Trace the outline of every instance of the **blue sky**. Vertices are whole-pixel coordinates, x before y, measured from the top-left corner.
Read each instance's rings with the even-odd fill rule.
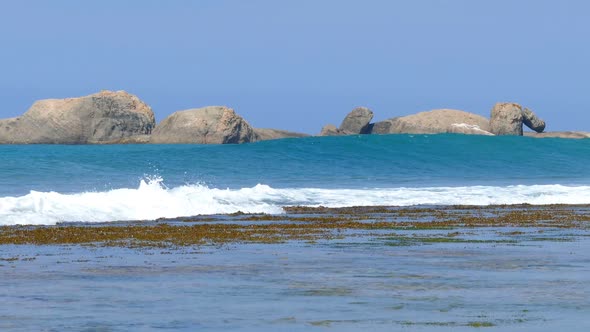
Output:
[[[226,105],[232,107],[253,125],[316,133],[327,123],[339,124],[344,115],[356,106],[368,106],[374,111],[376,120],[438,108],[456,108],[487,116],[496,101],[514,101],[529,107],[547,121],[547,130],[590,130],[590,1],[502,0],[432,0],[396,1],[290,0],[110,1],[63,1],[0,0],[0,117],[11,117],[24,113],[36,99],[82,96],[105,89],[124,90],[136,94],[154,109],[158,121],[177,110],[212,105]]]

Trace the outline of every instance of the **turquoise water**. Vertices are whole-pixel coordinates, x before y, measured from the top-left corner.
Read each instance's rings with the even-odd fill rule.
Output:
[[[5,331],[326,331],[443,331],[472,330],[477,326],[494,331],[587,331],[590,327],[590,229],[497,227],[428,230],[441,236],[460,232],[462,241],[447,243],[396,242],[390,231],[339,231],[334,239],[315,242],[296,241],[276,244],[243,244],[173,248],[115,248],[90,245],[0,246],[0,330]],[[49,225],[62,222],[104,222],[96,225],[127,225],[127,221],[209,214],[242,212],[283,214],[286,205],[333,206],[384,205],[512,204],[590,203],[590,141],[450,135],[393,135],[289,139],[240,145],[0,146],[0,225],[29,224]],[[222,216],[225,223],[235,217]]]
[[[26,194],[29,190],[74,192],[137,186],[139,180],[147,175],[160,175],[170,187],[189,183],[203,183],[216,188],[234,188],[251,187],[259,183],[278,188],[299,188],[303,187],[346,188],[459,185],[556,184],[590,184],[590,140],[538,139],[519,137],[496,137],[453,135],[368,135],[341,137],[317,137],[269,141],[239,145],[140,145],[72,146],[56,145],[0,146],[2,161],[0,168],[0,194]]]
[[[279,213],[284,205],[339,206],[367,205],[474,204],[478,205],[520,203],[546,204],[557,203],[590,203],[590,140],[538,139],[522,137],[496,137],[453,135],[361,135],[344,137],[317,137],[278,140],[239,145],[131,145],[75,146],[52,145],[0,146],[0,224],[29,223],[35,224],[65,221],[97,221],[151,219],[201,214],[243,212]]]

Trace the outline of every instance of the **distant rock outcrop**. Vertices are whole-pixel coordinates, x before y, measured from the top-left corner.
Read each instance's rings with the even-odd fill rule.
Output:
[[[164,119],[161,123],[157,125],[152,134],[150,142],[160,144],[179,144],[183,143],[206,144],[232,144],[252,142],[256,141],[256,135],[253,128],[241,117],[234,112],[234,110],[223,106],[210,106],[202,108],[185,110],[176,112]]]
[[[344,119],[338,129],[340,133],[347,134],[368,134],[370,126],[369,125],[374,115],[372,111],[365,107],[357,107],[350,112]]]
[[[293,132],[283,130],[266,128],[254,128],[255,135],[256,135],[256,141],[270,140],[286,138],[294,138],[305,137],[309,136],[308,134]]]
[[[393,123],[398,119],[396,118],[393,118],[389,119],[377,122],[371,125],[371,134],[390,134],[392,129]]]
[[[156,126],[154,115],[150,107],[135,96],[123,91],[103,91],[89,96],[74,98],[41,100],[34,103],[30,109],[18,118],[0,119],[0,144],[138,144],[153,143],[234,144],[286,138],[304,137],[310,135],[277,129],[253,128],[230,108],[222,106],[212,106],[175,112]],[[369,134],[427,134],[454,133],[474,135],[523,135],[523,124],[537,133],[524,133],[526,136],[539,137],[588,138],[590,134],[583,132],[561,132],[543,133],[546,123],[529,109],[515,103],[498,103],[492,108],[490,120],[476,114],[450,109],[441,109],[388,119],[372,124],[373,112],[365,107],[357,107],[347,114],[339,127],[329,124],[322,128],[320,136],[331,136]]]
[[[339,136],[344,135],[336,126],[332,124],[327,124],[329,125],[326,125],[321,129],[320,136]]]
[[[390,119],[375,123],[372,128],[371,134],[425,134],[454,133],[475,134],[490,135],[489,130],[489,121],[485,118],[479,115],[457,110],[445,109],[441,109]]]
[[[574,131],[557,131],[555,132],[544,132],[540,133],[534,132],[525,132],[524,135],[525,136],[537,138],[558,138],[577,139],[590,138],[590,132]]]
[[[150,134],[155,125],[154,115],[150,107],[135,96],[123,91],[102,91],[102,92],[83,97],[62,99],[48,99],[35,102],[29,110],[20,117],[10,119],[0,120],[0,143],[17,144],[89,144],[102,143],[124,139],[132,136]]]
[[[522,125],[523,123],[523,114],[521,106],[515,103],[496,103],[491,112],[490,122],[491,132],[496,135],[514,135],[523,136],[523,131]]]
[[[496,135],[512,135],[523,136],[523,124],[524,124],[531,129],[539,133],[543,132],[545,126],[545,122],[536,116],[533,112],[528,109],[523,109],[521,105],[514,103],[496,103],[492,109],[490,122],[491,132]]]
[[[534,114],[532,111],[527,108],[523,108],[523,122],[526,126],[535,131],[538,133],[542,133],[544,131],[545,127],[545,122]]]
[[[320,136],[335,136],[346,135],[369,134],[372,127],[370,123],[373,117],[373,112],[369,109],[365,107],[357,107],[350,112],[343,120],[339,128],[331,124],[325,125],[320,132]]]
[[[18,122],[19,118],[10,118],[6,119],[0,119],[0,144],[11,144],[18,143],[14,136],[18,136],[17,132],[21,130],[18,129]]]

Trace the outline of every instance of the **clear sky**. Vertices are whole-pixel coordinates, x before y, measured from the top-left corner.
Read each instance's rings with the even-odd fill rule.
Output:
[[[346,113],[356,106],[367,106],[373,110],[377,120],[438,108],[455,108],[487,116],[496,101],[514,101],[529,107],[547,121],[547,130],[590,130],[590,1],[498,0],[357,0],[233,0],[158,1],[138,0],[64,1],[0,0],[0,117],[11,117],[24,113],[36,99],[81,96],[107,89],[124,90],[137,95],[153,108],[158,122],[174,111],[210,105],[228,105],[254,125],[317,133],[325,123],[339,124]]]

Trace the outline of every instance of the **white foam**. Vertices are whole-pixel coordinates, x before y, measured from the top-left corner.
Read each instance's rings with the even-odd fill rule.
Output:
[[[337,207],[383,205],[399,206],[422,205],[453,205],[457,204],[474,205],[505,204],[583,204],[590,203],[590,186],[536,185],[526,186],[522,185],[501,187],[487,186],[455,187],[358,189],[322,189],[306,188],[288,189],[274,189],[266,185],[232,190],[211,188],[203,185],[187,185],[169,189],[163,185],[161,179],[142,181],[137,189],[119,189],[103,192],[90,192],[74,194],[62,194],[55,192],[40,192],[32,191],[27,195],[16,197],[0,197],[0,225],[29,224],[52,224],[65,221],[97,222],[127,220],[149,220],[165,217],[169,218],[207,214],[221,214],[238,212],[278,214],[283,212],[282,206],[295,205]]]

